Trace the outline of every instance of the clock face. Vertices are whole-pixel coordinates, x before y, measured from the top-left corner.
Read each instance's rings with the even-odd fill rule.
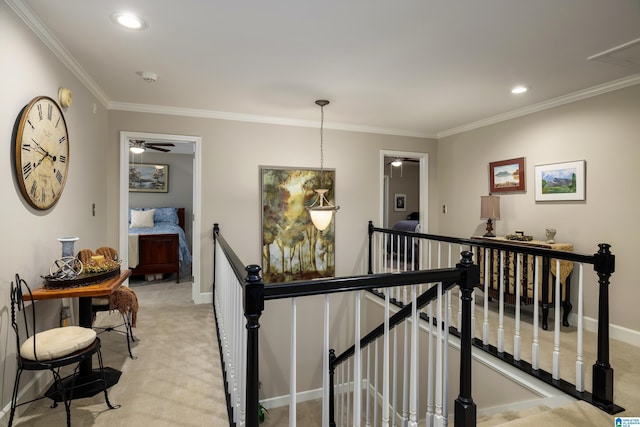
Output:
[[[63,190],[66,180],[69,162],[69,143],[66,123],[61,110],[52,98],[41,96],[33,99],[24,109],[21,114],[15,141],[15,164],[17,177],[22,194],[29,204],[37,209],[44,210],[53,206],[58,200]]]

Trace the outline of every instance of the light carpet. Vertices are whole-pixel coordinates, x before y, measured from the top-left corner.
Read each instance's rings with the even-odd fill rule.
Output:
[[[177,283],[169,278],[166,282],[146,284],[132,284],[140,304],[137,327],[133,329],[137,341],[132,344],[132,350],[137,359],[133,360],[128,357],[126,338],[123,334],[109,332],[100,334],[104,365],[123,371],[120,381],[109,390],[110,401],[115,405],[122,405],[119,409],[109,410],[105,404],[103,394],[72,401],[72,426],[140,426],[144,425],[163,426],[227,426],[228,422],[212,305],[208,304],[195,305],[191,301],[191,281]],[[67,424],[64,404],[50,409],[50,399],[44,399],[27,406],[23,414],[13,422],[15,426],[62,426]],[[122,319],[118,314],[98,313],[97,325],[120,323]],[[23,384],[29,382],[25,374]]]

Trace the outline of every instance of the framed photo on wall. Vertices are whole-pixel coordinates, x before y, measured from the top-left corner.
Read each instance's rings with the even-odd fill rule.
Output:
[[[394,195],[394,211],[406,211],[406,194],[396,193]]]
[[[129,164],[129,192],[155,192],[168,193],[168,183],[169,179],[168,174],[168,165],[164,164]]]
[[[584,160],[540,165],[535,165],[535,201],[580,201],[585,200],[586,195],[585,188],[585,169],[586,163]]]
[[[506,192],[520,192],[525,191],[525,170],[524,157],[523,157],[489,163],[490,186],[489,193]]]
[[[316,229],[311,220],[307,207],[312,205],[317,195],[313,190],[323,188],[329,190],[326,194],[327,200],[332,203],[335,198],[335,171],[331,170],[261,167],[262,221],[262,266],[263,280],[267,283],[285,282],[335,276],[335,215],[328,228],[321,232]]]

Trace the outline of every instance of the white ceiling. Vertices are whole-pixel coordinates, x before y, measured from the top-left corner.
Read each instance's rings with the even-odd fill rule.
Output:
[[[625,52],[618,52],[617,61],[591,60],[587,58],[640,38],[640,0],[296,0],[244,1],[196,0],[6,0],[108,108],[310,126],[318,126],[320,113],[314,101],[323,97],[332,101],[325,109],[325,127],[430,137],[440,137],[611,89],[640,83],[640,63]],[[148,28],[142,32],[120,28],[109,18],[112,12],[120,10],[134,11],[147,21]],[[530,86],[530,92],[516,97],[508,92],[515,83]],[[148,84],[136,72],[157,72],[158,82]],[[637,43],[629,52],[639,51]]]

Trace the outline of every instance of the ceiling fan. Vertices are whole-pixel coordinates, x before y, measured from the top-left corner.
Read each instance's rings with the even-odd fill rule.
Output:
[[[164,143],[158,142],[156,143],[152,142],[148,142],[144,140],[140,140],[130,139],[130,151],[137,154],[141,153],[149,149],[155,150],[163,152],[170,152],[170,150],[162,147],[171,147],[176,146],[172,143]]]
[[[397,167],[401,166],[404,162],[408,162],[419,163],[420,159],[416,158],[400,157],[385,157],[385,166],[390,164],[395,167]]]

